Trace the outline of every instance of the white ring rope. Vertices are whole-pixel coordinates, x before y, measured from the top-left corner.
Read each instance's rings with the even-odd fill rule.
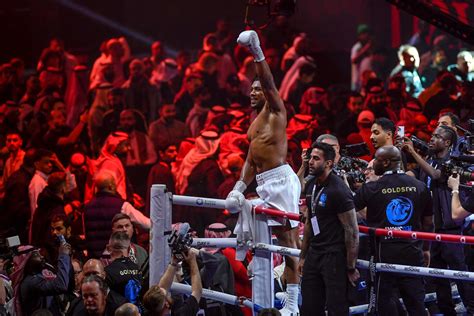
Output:
[[[254,308],[254,304],[250,300],[246,299],[240,300],[240,298],[234,295],[229,294],[202,288],[202,297],[222,302],[227,304],[234,305],[243,305],[252,309]],[[182,283],[173,282],[171,289],[172,292],[177,293],[190,295],[192,293],[192,289],[191,285],[181,284]]]
[[[454,279],[469,281],[474,281],[474,272],[440,269],[422,267],[385,263],[376,263],[376,272],[382,272],[397,273],[421,276]],[[213,248],[218,248],[235,247],[236,243],[235,238],[225,238],[221,239],[217,238],[204,238],[206,239],[197,238],[192,241],[194,246],[202,245],[202,247]],[[291,256],[298,257],[300,253],[299,249],[290,248],[260,243],[254,245],[255,249],[265,250],[271,252],[278,253]],[[357,265],[359,268],[368,269],[369,265],[369,262],[364,260],[358,260]]]

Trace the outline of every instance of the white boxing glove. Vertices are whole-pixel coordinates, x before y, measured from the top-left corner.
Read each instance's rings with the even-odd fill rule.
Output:
[[[246,201],[245,197],[240,191],[236,190],[232,190],[228,195],[225,201],[225,205],[226,209],[230,211],[233,214],[237,213],[241,211]]]
[[[258,36],[256,32],[252,30],[247,30],[249,31],[245,31],[241,32],[237,40],[237,42],[239,45],[247,47],[252,54],[255,62],[260,62],[266,59],[265,58],[265,57],[262,50],[260,46],[260,42]]]

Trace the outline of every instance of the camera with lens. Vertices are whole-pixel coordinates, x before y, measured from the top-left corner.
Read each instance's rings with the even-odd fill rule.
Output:
[[[335,165],[333,169],[336,174],[341,177],[345,174],[351,188],[354,188],[355,183],[361,183],[365,182],[365,176],[363,170],[367,167],[368,163],[364,160],[357,158],[366,155],[371,155],[367,144],[363,143],[357,143],[359,144],[348,145],[344,147],[341,151],[341,158],[337,164]]]
[[[190,227],[188,223],[183,223],[179,230],[173,230],[168,238],[168,244],[170,248],[173,255],[179,260],[184,260],[185,255],[187,254],[192,243],[193,239],[190,231]]]
[[[468,127],[469,135],[466,136],[466,145],[465,151],[466,153],[470,153],[474,152],[474,119],[469,119],[468,123]]]
[[[20,240],[18,236],[13,236],[11,237],[4,237],[0,238],[0,259],[2,259],[7,264],[4,266],[4,270],[8,272],[13,271],[13,257],[19,254],[18,249],[19,246],[21,245]]]
[[[450,159],[442,164],[441,172],[446,178],[452,175],[459,175],[461,183],[467,184],[466,183],[474,180],[474,172],[470,171],[469,169],[472,165],[474,161],[474,156],[466,156],[460,155],[462,156],[450,156]]]
[[[428,144],[424,141],[420,139],[414,135],[413,134],[410,138],[413,144],[413,147],[416,149],[424,156],[428,154],[429,148]]]

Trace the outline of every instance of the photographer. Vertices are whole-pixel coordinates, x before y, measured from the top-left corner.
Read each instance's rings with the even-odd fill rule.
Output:
[[[468,143],[466,138],[462,136],[459,136],[457,126],[461,125],[460,124],[460,120],[458,116],[453,113],[449,112],[441,114],[440,113],[437,126],[447,126],[452,128],[457,134],[457,140],[456,144],[452,147],[451,151],[451,155],[459,156],[467,147]]]
[[[143,303],[148,312],[148,315],[155,316],[167,315],[172,310],[174,316],[181,316],[195,315],[199,309],[199,303],[202,293],[202,286],[199,268],[196,259],[196,249],[190,248],[188,252],[184,256],[185,262],[189,265],[191,278],[192,292],[191,294],[181,306],[174,306],[173,302],[170,299],[169,291],[173,282],[174,277],[177,271],[179,262],[176,256],[172,256],[171,262],[161,279],[159,284],[151,287],[144,296]]]
[[[472,190],[468,198],[463,202],[460,201],[459,193],[460,177],[459,175],[451,175],[448,180],[448,185],[452,190],[451,206],[452,216],[453,220],[460,221],[474,213],[474,190]]]
[[[417,169],[406,173],[410,175],[414,175],[420,180],[425,183],[432,193],[433,203],[433,209],[435,228],[435,233],[454,234],[458,235],[462,234],[462,226],[454,221],[451,214],[451,191],[448,187],[447,182],[447,176],[442,172],[444,163],[450,158],[449,154],[453,145],[457,143],[457,134],[452,128],[442,125],[435,129],[429,142],[430,156],[426,161],[416,152],[410,139],[404,137],[404,142],[403,149],[410,153],[419,165]],[[467,267],[465,261],[464,248],[462,244],[433,242],[431,249],[431,267],[443,269],[449,268],[455,270],[466,271]],[[448,279],[442,279],[436,278],[429,281],[427,289],[435,289],[437,294],[437,307],[441,313],[450,314],[455,314],[454,305],[452,299],[450,283]],[[463,282],[456,281],[463,302],[469,313],[474,313],[474,295],[471,284]],[[435,306],[431,306],[433,312],[438,312]]]

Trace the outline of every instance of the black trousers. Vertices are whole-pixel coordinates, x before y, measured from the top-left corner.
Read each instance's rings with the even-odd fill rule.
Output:
[[[398,307],[399,304],[398,299],[401,297],[409,315],[417,316],[425,314],[424,297],[425,299],[425,283],[422,277],[390,273],[379,273],[376,286],[377,304],[377,313],[381,316],[389,315],[390,316],[399,316]],[[377,256],[378,262],[391,263],[416,266],[421,266],[423,262],[423,256],[421,246],[421,241],[417,244],[409,243],[378,243]]]
[[[378,315],[383,316],[399,316],[397,299],[398,300],[399,295],[402,298],[409,315],[417,316],[418,315],[425,315],[424,299],[425,297],[424,282],[421,277],[408,276],[390,273],[379,273],[378,277],[377,306]]]
[[[460,244],[444,243],[434,242],[431,247],[431,262],[430,267],[434,268],[467,271],[467,266],[465,262],[464,245]],[[433,278],[429,278],[427,287],[428,291],[436,291],[437,297],[437,307],[439,311],[445,315],[456,315],[455,305],[452,299],[451,287],[449,279]],[[469,315],[474,315],[474,284],[471,282],[465,282],[458,280],[455,281],[462,300],[467,310]],[[430,311],[439,312],[432,306],[430,306]]]
[[[327,253],[318,253],[310,248],[308,251],[304,264],[301,288],[302,292],[302,306],[300,310],[302,316],[313,316],[325,315],[325,307],[328,311],[328,315],[343,315],[345,316],[349,314],[349,307],[347,291],[348,282],[346,266],[347,266],[345,249],[338,251]]]

